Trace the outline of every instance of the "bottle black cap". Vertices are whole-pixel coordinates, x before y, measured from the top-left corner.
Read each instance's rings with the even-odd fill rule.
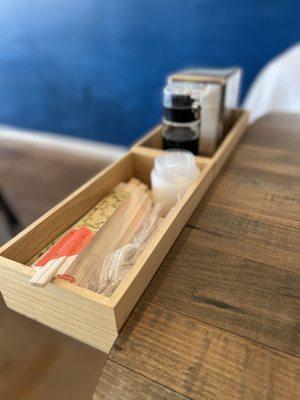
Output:
[[[196,115],[199,114],[193,109],[182,109],[170,108],[164,107],[163,114],[165,120],[172,122],[185,123],[197,121],[200,118]]]

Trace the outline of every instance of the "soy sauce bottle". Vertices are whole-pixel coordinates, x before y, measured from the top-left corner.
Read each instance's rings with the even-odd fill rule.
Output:
[[[165,150],[170,149],[182,149],[191,151],[196,156],[199,152],[199,142],[201,119],[201,109],[199,99],[192,84],[184,82],[171,82],[164,88],[163,107],[163,147]]]

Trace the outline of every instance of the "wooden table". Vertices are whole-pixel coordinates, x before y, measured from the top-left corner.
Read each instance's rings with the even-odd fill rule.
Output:
[[[295,400],[300,397],[300,275],[299,236],[300,214],[299,199],[300,155],[300,115],[274,114],[264,118],[251,127],[182,232],[124,327],[108,357],[94,396],[94,400],[158,399],[252,399],[272,399]]]

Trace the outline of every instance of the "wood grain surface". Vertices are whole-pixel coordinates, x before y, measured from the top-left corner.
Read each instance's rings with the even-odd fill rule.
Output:
[[[300,174],[300,116],[289,114],[272,114],[257,122],[251,127],[192,216],[124,327],[109,356],[96,389],[94,400],[107,399],[211,399],[255,399],[294,400],[300,397],[300,256],[299,252],[300,200],[299,182]]]
[[[156,305],[141,301],[119,337],[110,355],[110,360],[182,395],[197,399],[260,399],[264,398],[281,399],[295,399],[296,390],[300,391],[300,360],[282,353],[270,350],[252,342],[200,322],[186,316]],[[109,384],[119,386],[118,375],[115,375]],[[148,396],[148,390],[145,385],[145,392]],[[99,394],[104,392],[98,387]],[[129,392],[128,398],[132,398]]]
[[[236,256],[224,251],[219,251],[214,248],[216,241],[209,247],[198,234],[198,230],[186,228],[177,241],[144,296],[147,300],[220,328],[293,355],[300,355],[299,343],[297,344],[298,327],[295,318],[300,309],[299,289],[300,285],[300,274],[288,271],[253,261],[249,258]]]
[[[184,400],[188,397],[182,396],[170,389],[146,378],[142,375],[122,366],[115,362],[108,360],[106,364],[106,368],[101,378],[101,386],[98,386],[95,394],[96,398],[103,400],[109,400],[114,399],[121,400],[129,398],[136,400],[146,399],[165,400]],[[116,385],[112,385],[115,376],[120,377]]]

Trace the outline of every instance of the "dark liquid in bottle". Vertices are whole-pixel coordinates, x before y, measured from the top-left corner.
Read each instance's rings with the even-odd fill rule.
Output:
[[[191,151],[194,155],[198,155],[199,151],[199,138],[197,134],[189,128],[169,127],[165,127],[163,134],[163,150],[174,149],[180,149],[187,150]]]

